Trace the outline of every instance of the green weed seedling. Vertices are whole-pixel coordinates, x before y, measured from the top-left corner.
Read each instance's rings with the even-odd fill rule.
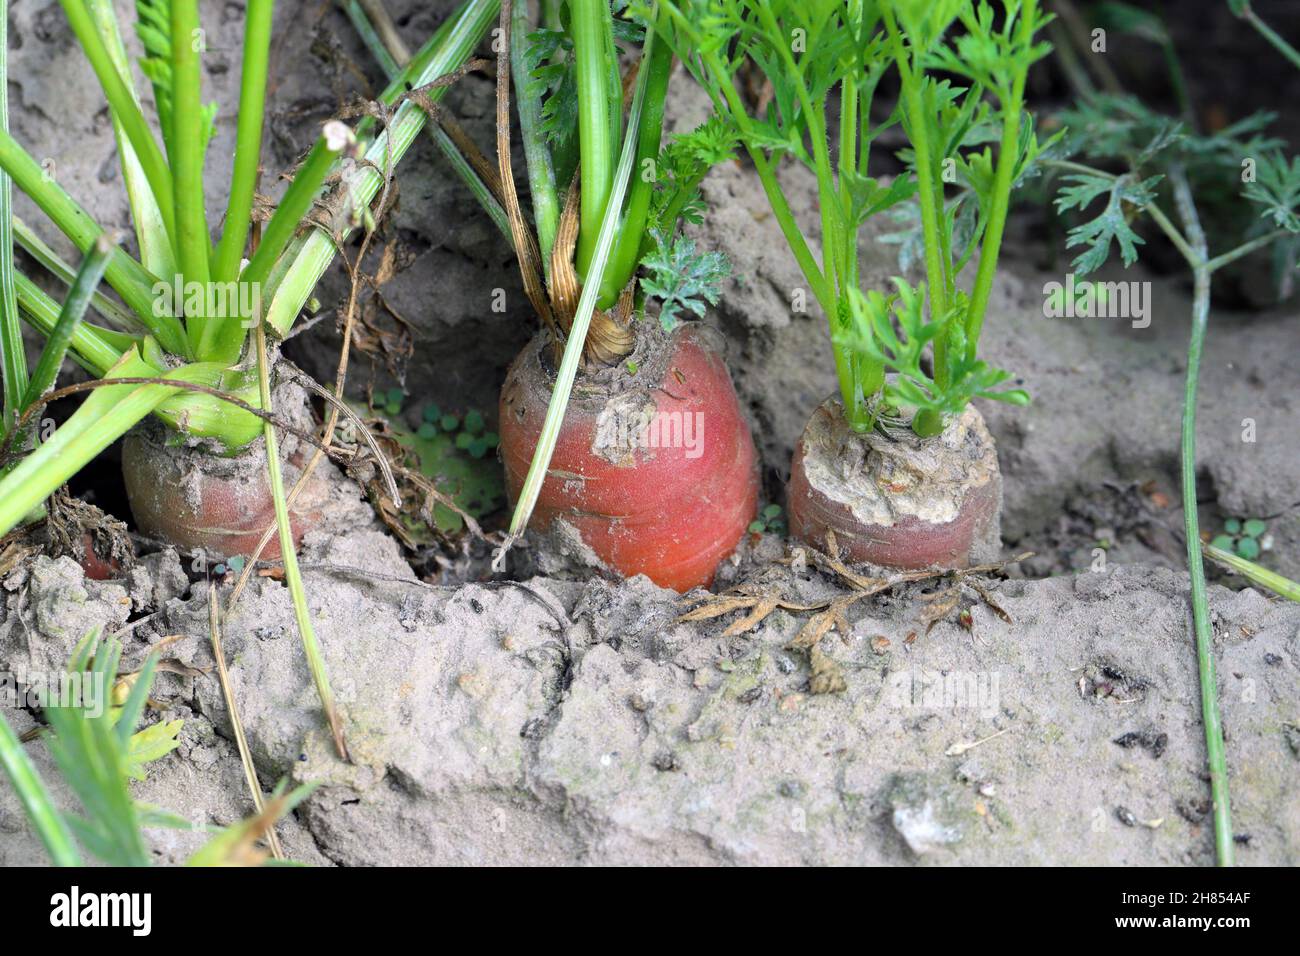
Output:
[[[770,504],[761,508],[758,516],[748,527],[748,532],[757,534],[770,533],[780,535],[784,535],[786,531],[786,524],[783,510],[781,506],[776,504]]]
[[[1248,560],[1256,560],[1267,547],[1267,542],[1264,537],[1268,526],[1263,520],[1255,518],[1243,520],[1235,518],[1225,520],[1223,533],[1213,538],[1211,544],[1218,549],[1233,553]]]
[[[471,409],[460,415],[444,410],[432,402],[423,406],[418,427],[411,429],[401,415],[405,394],[398,388],[375,394],[370,412],[386,419],[393,437],[409,454],[406,464],[431,480],[461,508],[476,519],[491,513],[505,504],[504,474],[494,454],[499,439],[497,433],[487,430],[484,416],[479,410]],[[434,524],[442,534],[456,534],[464,529],[464,518],[440,503],[433,506]],[[429,531],[413,521],[408,528],[414,540],[424,540]]]

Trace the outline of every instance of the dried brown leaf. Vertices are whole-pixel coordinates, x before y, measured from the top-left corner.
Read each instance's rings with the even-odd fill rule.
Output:
[[[760,600],[752,597],[736,597],[714,596],[709,599],[702,605],[678,617],[675,623],[684,623],[715,618],[737,610],[749,610]]]
[[[804,649],[813,648],[835,624],[835,615],[832,609],[817,614],[808,620],[795,638],[788,643],[787,647],[793,649]]]
[[[749,631],[760,624],[778,606],[778,600],[769,598],[761,600],[756,604],[748,615],[732,623],[723,633],[723,637],[732,637]]]
[[[977,592],[984,604],[990,608],[1001,620],[1008,624],[1013,623],[1011,616],[999,605],[987,589],[975,581],[969,581],[968,584]]]

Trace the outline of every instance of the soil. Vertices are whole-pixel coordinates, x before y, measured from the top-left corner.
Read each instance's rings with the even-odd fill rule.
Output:
[[[346,499],[303,543],[306,590],[356,762],[334,759],[281,583],[256,577],[226,625],[227,654],[250,745],[264,783],[286,776],[325,784],[279,831],[290,855],[314,863],[907,863],[1209,864],[1213,847],[1177,488],[1177,450],[1191,297],[1184,279],[1134,269],[1104,278],[1151,282],[1152,323],[1043,317],[1047,259],[1039,242],[1017,232],[1007,244],[984,337],[987,359],[1020,375],[1034,402],[1025,410],[982,404],[1003,471],[1002,553],[1037,552],[999,576],[909,584],[846,608],[846,634],[830,631],[808,652],[787,647],[814,612],[776,608],[747,632],[726,633],[752,603],[711,620],[677,621],[693,604],[646,581],[556,574],[438,586],[423,582],[359,498]],[[366,334],[375,354],[353,364],[355,389],[403,381],[408,392],[457,410],[493,411],[507,365],[534,331],[509,251],[423,138],[401,167],[401,206],[384,240],[396,274],[368,298]],[[736,274],[708,322],[722,332],[737,389],[758,443],[766,502],[782,503],[792,449],[813,409],[836,390],[825,320],[810,303],[752,172],[737,162],[713,171],[704,185],[710,215],[695,236],[733,259]],[[1295,361],[1299,307],[1294,302],[1255,312],[1213,311],[1203,364],[1198,427],[1201,524],[1216,533],[1229,517],[1266,519],[1272,540],[1264,564],[1300,578],[1300,368]],[[1210,593],[1240,863],[1295,865],[1300,853],[1300,610],[1223,576]],[[185,635],[165,653],[190,667],[208,668],[206,590],[173,550],[147,552],[121,580],[89,582],[72,559],[35,556],[0,580],[0,660],[8,671],[56,669],[90,626],[121,633],[132,663],[165,635]],[[126,225],[107,116],[55,3],[28,3],[12,9],[13,129],[34,154],[56,158],[59,180],[105,224]],[[155,686],[162,718],[185,717],[181,749],[154,765],[137,796],[209,823],[228,823],[250,810],[216,677],[163,673]],[[335,105],[340,50],[375,75],[333,4],[284,3],[276,23],[296,22],[275,62],[303,66],[276,78],[269,169],[286,167]],[[753,596],[814,607],[851,593],[844,580],[773,534],[755,535],[722,570],[718,587],[747,584]],[[209,89],[222,106],[209,183],[231,149],[238,54],[233,48],[209,57]],[[491,82],[472,74],[450,92],[450,106],[480,143],[491,143]],[[0,862],[43,860],[11,791],[0,789]],[[286,351],[328,384],[338,343],[329,314]],[[862,283],[881,287],[896,270],[897,247],[870,235],[862,248]],[[449,5],[388,4],[408,37],[426,36]],[[201,833],[151,832],[158,859],[174,861],[202,840]],[[812,217],[815,192],[803,169],[783,170],[799,217]],[[669,110],[680,127],[703,118],[703,100],[682,83]],[[319,293],[328,314],[346,282],[336,270]],[[37,719],[4,703],[4,713],[21,733]],[[46,780],[57,779],[41,746],[29,748]],[[205,2],[214,24],[239,15]],[[506,312],[492,312],[494,289],[505,289]]]

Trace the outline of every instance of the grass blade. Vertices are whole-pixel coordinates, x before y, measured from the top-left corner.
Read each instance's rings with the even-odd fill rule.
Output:
[[[623,202],[633,167],[638,138],[639,119],[645,96],[655,35],[652,31],[647,34],[638,71],[637,82],[621,152],[585,281],[557,375],[554,390],[544,419],[540,437],[511,520],[507,542],[497,560],[499,564],[510,543],[524,532],[544,483],[555,448],[568,399],[571,392],[604,272],[614,244]]]
[[[209,236],[204,205],[203,166],[205,149],[204,118],[201,99],[200,49],[202,45],[197,0],[170,0],[171,29],[172,103],[171,117],[173,127],[169,143],[175,222],[174,241],[180,271],[187,281],[207,285],[209,278]],[[191,346],[196,346],[212,316],[186,317]],[[199,359],[206,357],[195,347],[192,352]]]
[[[76,331],[80,326],[94,291],[101,279],[115,245],[107,234],[101,234],[85,257],[69,291],[58,320],[51,331],[36,368],[33,372],[23,399],[23,409],[41,400],[43,395],[53,387]]]
[[[3,377],[3,400],[0,406],[3,416],[0,420],[0,437],[6,435],[20,413],[28,379],[28,372],[14,285],[11,182],[8,174],[0,171],[0,373]],[[8,1],[0,0],[0,130],[8,133],[8,110],[7,31]]]
[[[1292,601],[1300,602],[1300,584],[1256,563],[1208,543],[1203,543],[1202,548],[1205,555],[1244,576],[1254,583]]]
[[[0,715],[0,763],[9,779],[34,829],[56,866],[80,866],[82,862],[78,853],[70,831],[63,817],[54,806],[48,790],[40,779],[30,759],[6,719]]]
[[[20,217],[14,216],[12,220],[14,240],[37,262],[66,285],[70,287],[75,278],[77,270],[67,263],[37,235]],[[132,313],[97,290],[92,297],[91,306],[120,330],[133,332],[148,331]]]
[[[341,720],[334,699],[321,649],[313,626],[297,561],[280,464],[278,445],[273,425],[269,421],[264,423],[268,477],[275,508],[285,580],[294,605],[296,620],[314,683],[327,718],[339,757],[346,761],[350,760]],[[266,349],[265,324],[258,324],[255,334],[262,408],[269,413],[272,409],[268,359]]]
[[[224,228],[218,244],[212,272],[215,282],[228,282],[237,278],[251,223],[250,219],[255,190],[258,182],[274,0],[249,0],[246,14],[236,146]]]

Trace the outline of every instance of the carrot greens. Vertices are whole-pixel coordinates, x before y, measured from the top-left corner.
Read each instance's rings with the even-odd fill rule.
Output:
[[[1029,399],[1022,389],[997,387],[1012,376],[976,359],[1013,188],[1027,177],[1043,149],[1023,105],[1027,73],[1051,48],[1036,37],[1048,20],[1035,0],[989,3],[965,0],[868,2],[727,0],[708,4],[662,3],[663,31],[713,102],[717,117],[750,155],[779,226],[829,323],[845,416],[856,430],[867,431],[900,407],[913,409],[912,427],[923,436],[934,435],[975,396],[1021,404]],[[870,218],[915,202],[922,227],[926,281],[916,285],[897,278],[896,291],[869,293],[860,288],[858,258],[862,228]],[[820,259],[798,223],[775,170],[787,156],[809,167],[817,179]],[[908,170],[890,181],[870,175],[871,148],[884,130],[900,124],[910,146],[899,154]],[[876,89],[891,74],[901,89],[898,107],[878,125],[870,122]],[[760,110],[748,103],[738,76],[752,66],[772,85],[770,103]],[[963,268],[979,259],[970,292],[958,287]],[[902,341],[885,332],[899,319],[906,321]],[[923,351],[934,371],[924,372]]]

